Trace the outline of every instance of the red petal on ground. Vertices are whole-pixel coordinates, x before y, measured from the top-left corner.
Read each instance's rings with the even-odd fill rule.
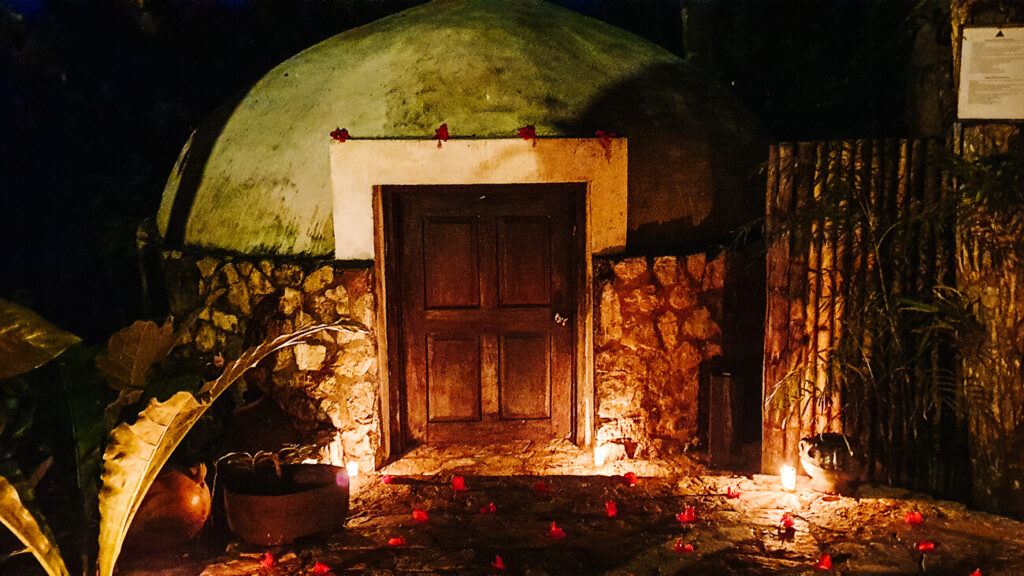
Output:
[[[736,490],[730,485],[727,489],[726,496],[731,499],[739,498],[743,492]]]
[[[388,485],[392,483],[393,479],[391,475],[385,475],[381,478],[381,482],[386,485]]]
[[[403,547],[407,544],[405,538],[401,537],[392,537],[387,542],[388,547]]]
[[[695,522],[696,518],[695,511],[694,507],[691,506],[686,508],[684,512],[676,514],[676,519],[681,523],[691,523]]]
[[[260,561],[260,566],[267,569],[273,568],[275,564],[275,560],[273,554],[268,552],[263,555],[263,557]]]
[[[521,138],[527,140],[531,140],[535,139],[536,135],[535,128],[533,125],[528,125],[517,129],[518,135]]]
[[[321,562],[317,561],[313,568],[313,574],[321,575],[326,574],[331,572],[331,568],[327,565]]]
[[[480,513],[485,515],[490,514],[495,514],[497,511],[496,505],[492,502],[480,508]]]
[[[504,571],[506,568],[504,563],[500,555],[496,555],[494,561],[492,561],[491,566],[495,569]]]
[[[785,528],[792,528],[795,524],[794,519],[788,513],[784,513],[780,521],[782,526]]]
[[[674,551],[681,554],[686,553],[690,553],[694,552],[694,548],[692,544],[684,544],[681,539],[677,539],[674,545]]]
[[[921,513],[916,511],[907,512],[905,516],[905,522],[912,525],[921,524],[923,521],[923,517]]]
[[[455,476],[452,480],[452,486],[453,490],[457,492],[459,491],[463,491],[467,490],[464,478],[460,476]]]
[[[973,572],[972,572],[970,576],[983,576],[981,571],[979,570],[981,569],[977,569]]]
[[[613,517],[617,516],[617,506],[615,501],[610,500],[605,502],[606,513],[608,517]]]
[[[814,564],[814,568],[825,570],[832,569],[832,561],[830,555],[825,554]]]
[[[544,493],[548,493],[551,491],[550,486],[543,481],[537,481],[533,487],[536,492]]]
[[[623,475],[623,477],[630,486],[634,486],[638,483],[638,478],[636,474],[632,472],[628,472]]]
[[[916,550],[923,552],[928,552],[935,551],[936,547],[936,543],[929,541],[921,541],[916,544]]]
[[[418,522],[425,522],[429,520],[429,517],[427,512],[423,510],[419,509],[414,509],[412,513],[413,519]]]
[[[557,527],[556,522],[552,522],[549,531],[548,535],[552,538],[557,539],[562,539],[566,537],[566,533],[561,528]]]

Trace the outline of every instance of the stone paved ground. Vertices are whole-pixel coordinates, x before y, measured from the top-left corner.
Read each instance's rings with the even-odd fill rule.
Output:
[[[366,477],[354,496],[349,521],[338,533],[268,550],[232,542],[215,554],[194,552],[189,556],[149,557],[122,563],[121,576],[239,576],[243,575],[296,576],[313,574],[316,561],[328,566],[335,575],[473,575],[500,574],[543,575],[600,574],[641,576],[679,574],[942,574],[968,576],[978,568],[983,575],[1024,575],[1024,524],[897,489],[865,486],[853,497],[830,497],[811,492],[803,478],[796,494],[782,493],[774,476],[731,477],[727,476],[641,477],[633,487],[621,476],[465,476],[466,492],[454,492],[448,472],[439,475],[394,477],[388,485],[378,476]],[[683,525],[675,517],[689,506],[694,507],[696,522]],[[795,521],[791,533],[780,530],[780,520],[787,511]],[[813,567],[823,554],[831,555],[831,572]],[[916,526],[905,522],[907,512],[920,512],[924,521]],[[267,551],[275,556],[274,568],[261,568],[260,561]],[[565,531],[564,539],[549,536],[551,521]],[[425,510],[430,518],[422,523],[413,519],[413,509]],[[918,542],[933,542],[935,551],[918,552]],[[605,502],[614,500],[618,514],[609,518]],[[480,508],[493,502],[497,513],[482,515]],[[496,555],[501,555],[506,570],[491,567]],[[391,538],[404,538],[404,547],[387,546]],[[742,493],[736,499],[725,496],[729,486]],[[535,489],[538,480],[548,484],[548,492]],[[690,544],[692,553],[675,549]]]

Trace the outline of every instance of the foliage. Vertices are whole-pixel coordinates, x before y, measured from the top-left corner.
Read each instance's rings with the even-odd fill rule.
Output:
[[[179,392],[163,403],[153,399],[134,424],[123,423],[113,430],[104,458],[106,464],[100,498],[101,527],[99,545],[99,576],[112,576],[127,530],[150,486],[163,465],[191,428],[220,395],[248,369],[273,352],[297,344],[312,334],[326,330],[338,331],[349,330],[367,331],[359,322],[343,320],[330,325],[317,325],[286,334],[247,350],[236,360],[227,365],[219,378],[204,385],[195,396],[187,392]]]
[[[37,522],[37,516],[30,512],[32,491],[19,476],[15,470],[5,471],[0,466],[0,523],[7,527],[21,542],[25,544],[50,576],[68,576],[68,571],[55,544],[55,540],[45,523]],[[15,483],[23,485],[19,488],[15,487]]]
[[[0,299],[0,380],[27,372],[48,362],[72,345],[80,341],[77,336],[61,330],[32,311],[7,300]]]

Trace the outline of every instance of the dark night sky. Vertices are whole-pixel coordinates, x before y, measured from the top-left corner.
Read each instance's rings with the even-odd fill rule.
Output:
[[[65,328],[96,341],[144,314],[134,247],[139,220],[155,214],[166,177],[191,129],[218,105],[290,55],[329,36],[419,2],[390,0],[153,0],[140,7],[130,0],[0,0],[0,255],[0,296],[28,305]],[[626,28],[702,65],[726,84],[765,122],[774,140],[904,135],[904,79],[912,25],[911,0],[559,0],[562,5]],[[681,7],[690,7],[689,38],[684,39]]]

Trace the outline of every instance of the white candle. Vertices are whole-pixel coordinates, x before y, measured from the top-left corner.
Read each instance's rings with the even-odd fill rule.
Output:
[[[781,477],[782,489],[788,492],[794,492],[796,488],[796,471],[795,467],[787,465],[783,465],[780,473]]]
[[[599,445],[595,447],[593,453],[595,466],[599,467],[603,466],[607,458],[607,446]]]
[[[346,463],[346,468],[349,478],[352,479],[358,476],[359,471],[358,466],[358,462],[354,461],[350,461]]]

